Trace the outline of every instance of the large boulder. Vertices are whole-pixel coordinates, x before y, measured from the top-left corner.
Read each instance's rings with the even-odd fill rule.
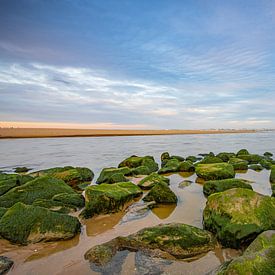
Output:
[[[270,170],[272,166],[272,162],[265,159],[262,159],[259,163],[262,167],[268,170]]]
[[[17,243],[25,245],[29,243],[34,243],[42,241],[52,241],[69,239],[75,236],[79,231],[81,225],[77,218],[63,214],[56,213],[44,208],[36,206],[26,205],[20,202],[8,209],[8,210],[0,220],[0,236],[14,243]]]
[[[220,275],[243,274],[267,274],[265,275],[275,274],[275,230],[270,230],[262,233],[251,243],[245,251],[242,256],[236,258],[229,262],[227,262],[218,270],[217,274]]]
[[[248,169],[256,171],[260,171],[264,169],[263,168],[260,164],[252,164],[248,166]]]
[[[238,156],[241,155],[249,155],[250,154],[247,149],[240,149],[237,153],[236,155]]]
[[[248,168],[248,161],[238,158],[233,157],[233,158],[230,159],[228,163],[232,165],[234,168],[234,170],[247,170]]]
[[[198,164],[196,167],[195,171],[198,177],[203,179],[207,181],[210,180],[217,180],[230,178],[234,178],[235,174],[234,169],[232,165],[227,163],[214,163],[212,164]]]
[[[193,163],[187,160],[188,161],[184,161],[180,163],[179,168],[178,167],[179,172],[193,172],[195,171],[195,167],[194,167]]]
[[[209,196],[203,214],[204,228],[216,234],[218,239],[224,246],[229,247],[238,248],[251,242],[260,233],[275,227],[275,199],[268,196],[265,196],[248,189],[238,188],[230,189],[223,192],[215,193]]]
[[[75,206],[52,200],[52,199],[38,199],[34,201],[32,205],[41,207],[46,208],[52,211],[65,214],[69,214],[69,213],[77,211],[77,209]]]
[[[94,178],[94,174],[89,168],[81,167],[77,167],[67,166],[65,167],[57,167],[38,171],[30,174],[34,177],[38,177],[47,175],[55,178],[63,180],[66,183],[72,187],[78,189],[77,185],[78,185],[84,182],[90,182]]]
[[[8,209],[3,207],[0,207],[0,220],[1,218],[4,214],[5,214]]]
[[[13,261],[10,259],[4,256],[0,256],[0,274],[3,275],[7,273],[11,268],[13,265]]]
[[[262,156],[255,154],[249,154],[247,155],[238,155],[238,158],[248,161],[249,164],[258,164],[263,158]]]
[[[109,262],[116,253],[123,250],[137,251],[141,251],[150,256],[155,256],[167,259],[181,259],[190,258],[212,250],[215,246],[215,240],[210,232],[189,225],[174,223],[172,224],[163,224],[153,227],[143,229],[135,234],[124,237],[118,237],[106,243],[95,246],[85,253],[85,259],[97,265],[103,265]]]
[[[125,175],[130,175],[131,173],[131,169],[127,167],[115,168],[117,167],[111,167],[109,168],[103,168],[96,182],[97,184],[106,183],[110,184],[112,183],[119,182],[123,182],[128,180],[125,177]],[[118,181],[116,180],[121,179],[121,181]]]
[[[4,174],[0,174],[0,196],[4,194],[14,187],[22,185],[30,181],[34,179],[32,177],[27,175],[10,174],[6,174],[2,173]]]
[[[103,184],[95,186],[90,186],[86,188],[85,193],[85,208],[82,212],[82,216],[86,218],[92,217],[98,214],[103,214],[116,212],[122,209],[126,203],[141,195],[142,193],[141,189],[133,183],[129,182],[124,182],[120,183],[115,183],[110,185],[108,184]]]
[[[85,201],[84,197],[80,194],[72,193],[60,193],[53,196],[52,199],[54,201],[60,202],[67,205],[71,205],[77,207],[77,208],[81,208],[85,206]]]
[[[229,189],[236,188],[244,188],[252,190],[252,186],[249,183],[249,181],[243,179],[239,179],[231,178],[233,179],[216,180],[208,181],[204,183],[203,187],[203,191],[206,196],[208,196],[214,193],[222,192]]]
[[[206,156],[198,163],[203,164],[219,163],[222,163],[223,161],[222,159],[216,156]]]
[[[158,203],[177,203],[177,197],[174,193],[165,182],[160,182],[154,185],[154,186],[143,199],[145,201],[154,201]]]
[[[150,189],[156,184],[160,182],[165,182],[168,186],[170,181],[169,178],[167,178],[154,172],[154,173],[151,174],[142,179],[138,184],[138,186],[142,189]]]
[[[21,202],[25,204],[31,204],[37,199],[51,199],[54,195],[62,193],[73,194],[75,193],[73,189],[62,181],[62,180],[46,176],[42,176],[44,177],[39,177],[20,186],[18,186],[10,190],[6,193],[0,197],[0,207],[4,207],[9,208],[17,202]]]
[[[150,175],[150,173],[158,171],[158,164],[157,164],[152,156],[148,156],[140,157],[134,155],[128,158],[127,158],[120,163],[118,167],[123,167],[136,168],[140,166],[144,166],[148,168]]]
[[[144,175],[148,175],[152,173],[152,170],[146,166],[142,165],[141,166],[134,168],[131,169],[131,174],[134,176]]]
[[[170,173],[179,172],[180,163],[182,163],[179,160],[175,159],[169,159],[158,172],[160,174]]]

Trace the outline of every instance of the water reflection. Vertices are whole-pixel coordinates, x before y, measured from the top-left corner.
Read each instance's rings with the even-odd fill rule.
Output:
[[[152,213],[158,217],[158,218],[162,220],[168,218],[174,211],[177,205],[175,204],[161,204],[163,205],[159,205],[159,206],[152,209]]]

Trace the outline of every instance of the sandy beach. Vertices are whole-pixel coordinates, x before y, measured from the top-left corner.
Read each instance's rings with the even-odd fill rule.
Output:
[[[0,138],[27,138],[60,137],[86,137],[109,136],[128,136],[151,135],[175,135],[198,134],[220,134],[243,133],[254,133],[258,130],[120,130],[88,129],[66,129],[44,128],[0,128]]]

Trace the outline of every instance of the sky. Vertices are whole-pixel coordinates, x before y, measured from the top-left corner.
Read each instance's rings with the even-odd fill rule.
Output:
[[[152,0],[72,1],[58,0],[0,0],[0,126],[31,127],[95,128],[138,129],[194,129],[227,128],[275,128],[275,0],[233,0],[229,1],[213,0]]]

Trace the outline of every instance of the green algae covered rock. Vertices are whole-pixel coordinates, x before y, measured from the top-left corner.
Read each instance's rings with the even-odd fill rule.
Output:
[[[17,167],[15,168],[14,169],[15,173],[25,173],[29,171],[30,170],[32,170],[26,167]]]
[[[180,163],[178,169],[181,172],[194,172],[195,170],[195,168],[192,162],[188,161],[184,161]]]
[[[250,154],[248,155],[238,155],[238,158],[248,161],[249,164],[258,164],[263,158],[262,156],[255,154]]]
[[[118,237],[106,243],[95,246],[85,253],[85,259],[98,265],[102,265],[107,264],[118,251],[126,250],[133,251],[141,251],[151,256],[155,256],[167,259],[181,259],[190,258],[207,252],[214,249],[216,243],[211,233],[207,231],[189,225],[176,223],[170,224],[163,224],[153,227],[145,228],[134,234],[124,237]]]
[[[85,208],[81,214],[83,217],[88,218],[98,214],[104,214],[116,212],[122,209],[126,203],[139,196],[143,193],[140,188],[134,184],[130,182],[123,182],[121,183],[115,183],[110,185],[108,184],[103,184],[95,186],[90,186],[86,188],[85,195]]]
[[[275,230],[270,230],[262,233],[251,243],[245,251],[242,256],[236,258],[231,261],[224,264],[217,273],[219,275],[244,274],[261,274],[266,275],[275,274]]]
[[[175,172],[179,172],[180,163],[182,163],[179,160],[175,159],[169,159],[165,164],[158,172],[160,174],[171,173]]]
[[[218,156],[215,156],[223,160],[223,162],[228,162],[230,158],[232,158],[236,156],[235,153],[223,152],[220,153],[216,155]]]
[[[0,220],[1,218],[4,214],[5,214],[8,209],[3,207],[0,207]]]
[[[34,201],[32,205],[35,206],[43,207],[55,212],[67,214],[73,212],[74,212],[78,209],[75,206],[62,203],[62,202],[55,201],[51,199],[52,200],[44,199],[38,199]]]
[[[252,188],[248,181],[243,179],[239,179],[231,178],[233,179],[216,180],[208,181],[204,183],[203,187],[203,191],[206,196],[208,196],[214,193],[222,192],[229,189],[236,188],[244,188],[252,190]]]
[[[6,207],[6,208],[10,207],[16,203],[21,202],[25,204],[31,204],[37,199],[51,199],[54,195],[62,193],[75,194],[74,190],[63,181],[52,177],[45,176],[43,177],[39,177],[20,186],[18,186],[10,190],[6,193],[0,197],[0,207]]]
[[[138,184],[138,186],[142,189],[150,189],[156,184],[160,182],[165,182],[168,186],[170,181],[169,179],[154,172],[154,173],[151,174],[142,179]]]
[[[190,161],[190,162],[194,163],[200,159],[195,156],[190,155],[190,157],[189,155],[186,159],[186,161]]]
[[[209,180],[217,180],[230,178],[234,178],[235,174],[234,169],[232,165],[227,163],[215,163],[211,164],[198,164],[196,167],[195,171],[198,177],[208,181]]]
[[[121,174],[123,175],[123,176],[132,174],[131,173],[131,169],[127,167],[115,168],[117,167],[112,167],[108,168],[103,168],[96,182],[97,184],[106,183],[111,183],[119,177],[121,178]],[[120,175],[116,175],[119,174],[120,174]],[[123,181],[125,181],[124,179]]]
[[[257,164],[252,164],[248,166],[248,170],[249,169],[256,171],[260,171],[264,169],[263,168],[261,165]]]
[[[144,175],[148,175],[152,173],[152,169],[151,171],[147,166],[143,166],[144,165],[134,168],[131,169],[131,173],[133,176]]]
[[[148,168],[150,175],[150,173],[158,171],[158,164],[157,164],[152,156],[139,157],[134,155],[128,158],[127,158],[120,163],[118,167],[123,167],[136,168],[140,166],[144,166]]]
[[[52,241],[69,239],[75,236],[80,231],[80,223],[77,218],[63,214],[56,213],[44,208],[36,206],[26,205],[20,202],[8,209],[8,210],[0,220],[0,236],[14,243],[17,243],[25,245],[29,243],[34,243],[42,241]]]
[[[69,185],[77,189],[77,185],[82,183],[85,182],[89,182],[93,179],[94,175],[94,174],[89,168],[81,167],[77,167],[68,166],[64,167],[57,167],[38,171],[30,174],[31,175],[35,177],[38,177],[47,175],[62,180]]]
[[[275,166],[274,164],[271,168],[270,176],[270,180],[272,192],[272,196],[275,197]]]
[[[224,161],[220,158],[215,156],[205,156],[200,162],[200,164],[206,164],[217,163],[221,163]]]
[[[234,168],[234,170],[247,170],[248,168],[248,161],[238,158],[234,158],[236,157],[232,158],[231,158],[228,163],[232,165]]]
[[[167,183],[163,182],[160,182],[154,185],[154,186],[143,199],[143,200],[147,202],[150,201],[154,201],[158,203],[177,203],[177,197],[172,190],[168,187]]]
[[[12,260],[4,256],[0,256],[0,274],[3,275],[7,273],[11,268],[13,265],[14,264]]]
[[[4,194],[14,187],[19,186],[31,180],[33,180],[33,178],[29,176],[14,174],[0,174],[0,196]]]
[[[60,202],[66,205],[70,205],[74,206],[78,208],[81,208],[85,206],[85,201],[84,197],[80,194],[74,193],[61,193],[53,196],[52,199],[54,201]]]
[[[270,170],[272,166],[272,163],[269,161],[265,159],[262,159],[259,163],[262,167],[268,170]]]
[[[209,196],[203,214],[204,228],[216,234],[218,239],[224,246],[229,247],[238,248],[249,243],[256,238],[259,233],[271,229],[275,227],[275,198],[265,196],[248,189],[238,188],[230,189],[223,192],[215,193]]]
[[[250,154],[247,149],[242,149],[238,151],[236,155],[238,156],[241,155],[249,155]]]

